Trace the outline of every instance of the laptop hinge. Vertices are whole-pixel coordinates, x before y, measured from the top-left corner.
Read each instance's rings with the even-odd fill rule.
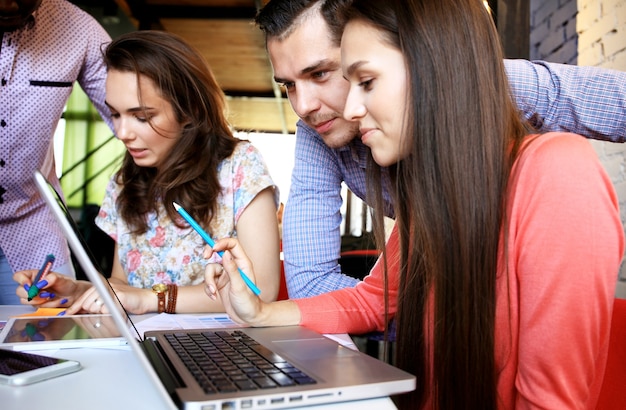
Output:
[[[157,342],[153,339],[147,337],[140,345],[147,356],[149,360],[169,394],[175,398],[176,396],[175,392],[176,388],[186,387],[183,382],[177,374],[172,368],[171,362],[166,358]]]

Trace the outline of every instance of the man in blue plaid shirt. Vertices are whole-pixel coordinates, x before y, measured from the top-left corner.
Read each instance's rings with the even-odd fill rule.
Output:
[[[338,263],[341,241],[340,231],[342,198],[341,187],[342,182],[361,199],[365,199],[366,189],[365,167],[367,150],[358,137],[357,124],[344,120],[342,115],[349,84],[342,76],[340,50],[341,28],[334,11],[347,0],[272,0],[257,16],[256,23],[265,34],[267,48],[273,67],[275,80],[285,87],[292,107],[301,120],[297,123],[295,158],[290,191],[283,218],[283,246],[285,273],[289,295],[293,298],[305,297],[356,285],[358,280],[343,274]],[[591,67],[581,67],[522,60],[506,60],[505,64],[515,99],[523,116],[540,131],[570,131],[595,139],[623,142],[626,137],[626,73]],[[387,194],[386,214],[393,218],[393,207]],[[383,184],[389,184],[385,174]]]

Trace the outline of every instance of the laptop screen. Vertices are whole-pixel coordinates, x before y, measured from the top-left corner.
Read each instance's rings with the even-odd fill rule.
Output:
[[[102,270],[92,252],[91,251],[78,226],[71,214],[62,197],[52,185],[39,173],[35,176],[37,181],[40,185],[45,182],[45,185],[50,192],[56,203],[73,231],[81,246],[94,268],[100,273],[103,280],[107,283],[112,294],[126,316],[126,318],[133,328],[138,340],[143,340],[143,338],[130,317],[129,313],[125,309],[107,278],[102,275]],[[51,196],[44,196],[44,198],[48,200]]]

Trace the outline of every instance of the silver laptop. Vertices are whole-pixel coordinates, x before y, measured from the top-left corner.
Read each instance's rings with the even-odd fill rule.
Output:
[[[114,318],[116,325],[140,363],[148,379],[162,397],[164,405],[171,408],[212,410],[235,409],[275,409],[383,397],[411,391],[416,387],[414,376],[367,355],[342,346],[320,334],[299,326],[259,328],[211,329],[158,331],[146,332],[144,337],[133,333],[134,325],[123,309],[107,281],[98,271],[61,198],[40,172],[35,173],[36,184],[64,233],[75,257],[98,292]],[[209,352],[209,358],[196,358],[194,353]],[[178,350],[188,346],[193,353],[178,354]],[[241,352],[244,357],[222,357]]]

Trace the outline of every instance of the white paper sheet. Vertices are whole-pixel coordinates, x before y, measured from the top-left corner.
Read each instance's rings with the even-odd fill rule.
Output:
[[[159,330],[186,329],[225,328],[229,328],[246,327],[236,323],[230,319],[228,315],[222,313],[212,314],[172,314],[162,313],[150,317],[134,324],[142,336],[146,331]],[[344,346],[354,350],[358,350],[349,335],[345,334],[325,334],[324,336]]]

